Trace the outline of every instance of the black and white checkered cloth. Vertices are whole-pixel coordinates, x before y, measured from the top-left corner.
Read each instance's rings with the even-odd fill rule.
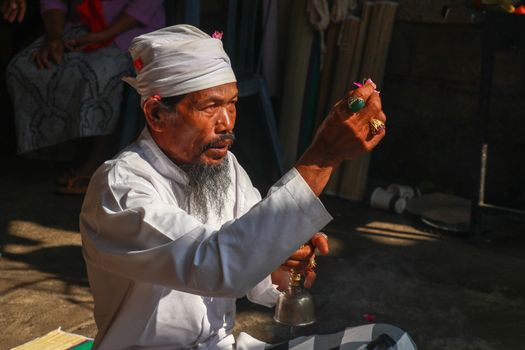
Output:
[[[407,333],[397,327],[387,324],[369,324],[361,326],[348,328],[340,332],[329,334],[306,336],[295,338],[285,343],[277,344],[267,344],[252,337],[245,333],[241,333],[237,339],[237,343],[236,350],[343,350],[418,350],[415,344]]]

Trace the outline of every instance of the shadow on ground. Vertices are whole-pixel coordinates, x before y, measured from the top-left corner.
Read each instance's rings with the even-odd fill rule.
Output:
[[[493,232],[495,239],[489,243],[470,244],[464,237],[454,237],[425,228],[414,218],[376,211],[338,199],[326,197],[322,199],[336,219],[324,230],[330,237],[332,251],[329,256],[318,258],[318,279],[311,291],[316,302],[317,324],[293,331],[289,327],[276,325],[272,320],[273,310],[253,305],[245,300],[240,301],[237,331],[251,328],[253,336],[269,342],[278,342],[289,338],[292,331],[298,335],[335,332],[348,327],[365,324],[364,314],[374,315],[375,322],[392,324],[407,330],[421,349],[521,349],[525,338],[523,318],[525,314],[525,281],[517,276],[525,274],[524,237],[518,234],[523,231],[523,225],[501,225],[499,235]]]
[[[415,218],[372,210],[365,206],[330,197],[322,197],[323,201],[335,219],[324,231],[330,236],[331,254],[318,258],[318,279],[311,291],[315,299],[318,323],[294,331],[298,335],[332,332],[366,323],[363,314],[371,314],[377,322],[393,324],[404,329],[414,338],[420,349],[430,350],[453,349],[521,349],[525,339],[524,319],[525,315],[525,266],[523,226],[507,224],[499,227],[500,238],[485,243],[471,244],[462,237],[451,236],[424,228]],[[5,330],[0,336],[0,349],[8,349],[58,328],[93,337],[96,332],[92,317],[93,302],[88,287],[78,231],[78,215],[81,205],[81,197],[66,197],[53,194],[53,181],[58,172],[48,164],[12,159],[7,171],[0,175],[0,190],[2,194],[0,232],[4,246],[3,256],[0,260],[0,299],[1,307],[0,328]],[[266,342],[277,342],[291,338],[290,329],[273,322],[273,310],[252,304],[240,298],[235,333],[244,331]]]

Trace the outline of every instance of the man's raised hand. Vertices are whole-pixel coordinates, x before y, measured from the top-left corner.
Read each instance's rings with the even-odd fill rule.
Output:
[[[369,79],[363,86],[348,93],[346,97],[336,103],[317,131],[312,143],[296,164],[296,168],[312,190],[317,196],[321,193],[333,172],[343,161],[353,159],[364,153],[372,150],[381,140],[385,135],[384,125],[386,121],[386,116],[382,110],[381,100],[375,84]],[[351,110],[350,98],[361,98],[365,103],[364,107],[356,112]],[[373,119],[383,124],[383,128],[377,129],[370,124]]]
[[[322,148],[327,152],[326,157],[337,163],[355,158],[363,153],[370,151],[378,144],[385,134],[384,129],[375,134],[372,131],[370,122],[373,118],[386,124],[386,117],[383,111],[380,97],[373,82],[369,81],[361,87],[348,93],[347,97],[337,102],[331,110],[317,132],[312,146]],[[360,98],[365,101],[365,106],[357,112],[351,112],[348,101],[352,99]]]

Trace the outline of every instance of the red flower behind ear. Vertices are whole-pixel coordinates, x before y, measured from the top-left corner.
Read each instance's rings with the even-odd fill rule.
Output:
[[[223,32],[221,31],[214,31],[213,35],[212,33],[212,38],[213,38],[217,39],[222,40],[223,34]]]

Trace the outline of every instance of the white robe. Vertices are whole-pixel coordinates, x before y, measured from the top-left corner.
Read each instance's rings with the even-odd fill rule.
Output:
[[[95,303],[95,319],[99,330],[95,343],[95,349],[176,349],[187,348],[210,349],[231,349],[235,341],[232,332],[235,315],[235,298],[247,295],[250,300],[268,306],[275,304],[278,292],[268,276],[302,244],[333,219],[294,167],[276,183],[263,200],[231,152],[228,156],[232,180],[221,220],[212,215],[205,223],[199,222],[188,209],[187,192],[188,180],[184,172],[168,159],[145,130],[137,141],[114,159],[103,164],[92,177],[80,217],[80,227],[89,280]]]

